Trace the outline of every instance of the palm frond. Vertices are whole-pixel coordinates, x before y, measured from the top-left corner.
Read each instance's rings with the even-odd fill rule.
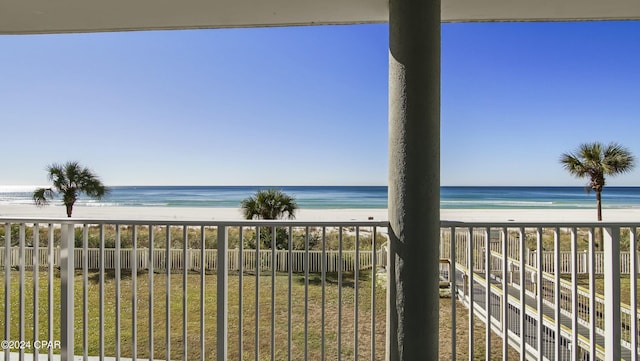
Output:
[[[607,146],[603,152],[604,153],[603,160],[603,172],[608,175],[612,175],[626,173],[632,170],[635,165],[635,159],[628,149],[616,143],[612,143]]]
[[[566,153],[561,155],[560,161],[564,168],[566,170],[572,175],[579,177],[584,177],[588,170],[586,166],[575,153]]]
[[[39,188],[34,191],[32,198],[37,207],[38,206],[44,206],[48,204],[50,199],[51,199],[55,196],[55,192],[50,188]]]
[[[48,179],[52,182],[54,187],[59,190],[62,191],[68,187],[68,183],[67,175],[64,168],[64,165],[54,163],[54,164],[48,166],[47,169],[48,175]]]
[[[285,217],[289,219],[295,218],[295,212],[298,206],[293,197],[288,195],[277,189],[270,188],[263,190],[258,190],[255,195],[245,199],[241,202],[241,206],[245,219],[279,219]]]
[[[252,219],[256,218],[259,214],[258,206],[255,197],[250,197],[241,201],[241,207],[243,214],[244,218],[249,220]]]

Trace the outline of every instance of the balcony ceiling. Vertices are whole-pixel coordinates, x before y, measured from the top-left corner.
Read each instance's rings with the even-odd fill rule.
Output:
[[[388,0],[14,0],[0,2],[0,34],[55,33],[158,29],[244,27],[322,24],[378,23],[387,21]],[[447,22],[496,21],[540,21],[629,19],[640,19],[640,1],[635,0],[442,0],[442,19]]]

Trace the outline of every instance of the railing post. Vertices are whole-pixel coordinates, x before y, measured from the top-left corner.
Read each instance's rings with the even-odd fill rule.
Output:
[[[61,360],[66,361],[73,360],[74,350],[74,255],[74,227],[73,223],[61,224],[60,258],[61,306],[60,332],[61,340]]]
[[[11,225],[7,223],[5,226],[4,240],[5,238],[4,259],[4,321],[5,323],[4,328],[5,336],[4,340],[6,341],[10,340],[11,322],[11,272]],[[4,350],[4,361],[10,361],[10,350]]]
[[[217,275],[217,361],[228,361],[228,271],[228,239],[226,226],[218,226],[217,233],[217,265],[216,269]]]
[[[603,228],[604,264],[604,272],[605,312],[604,316],[605,342],[605,360],[621,360],[621,314],[620,303],[621,299],[620,292],[620,227],[612,227],[610,228]]]

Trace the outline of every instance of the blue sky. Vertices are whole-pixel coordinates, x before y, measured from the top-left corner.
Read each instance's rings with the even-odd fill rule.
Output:
[[[0,36],[0,151],[3,156],[0,184],[46,184],[46,164],[76,160],[94,169],[108,185],[381,185],[387,182],[388,41],[386,24],[377,25],[176,31],[20,36]],[[558,164],[559,155],[589,141],[618,141],[640,157],[640,21],[619,22],[443,24],[442,32],[442,185],[583,185],[585,181],[572,178]],[[609,185],[638,185],[640,167],[635,172],[609,180]]]

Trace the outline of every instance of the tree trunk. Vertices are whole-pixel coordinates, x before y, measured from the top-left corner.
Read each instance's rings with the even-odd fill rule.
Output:
[[[596,191],[597,210],[597,219],[598,221],[602,221],[602,217],[601,200],[601,191]]]
[[[595,242],[596,242],[594,246],[596,250],[602,250],[603,248],[603,243],[604,241],[603,236],[603,232],[602,228],[597,228],[595,231],[595,237],[596,235]],[[601,197],[601,191],[596,191],[597,211],[597,219],[598,221],[602,221]]]
[[[70,218],[72,215],[73,204],[65,204],[66,208],[66,212],[68,217]]]

